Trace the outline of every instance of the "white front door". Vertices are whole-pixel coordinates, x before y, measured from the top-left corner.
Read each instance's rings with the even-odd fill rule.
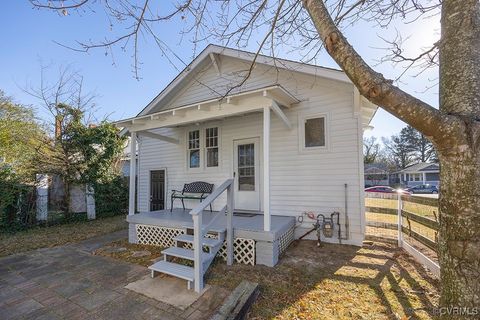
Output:
[[[259,176],[260,172],[259,167],[259,158],[260,154],[259,145],[259,138],[234,140],[234,166],[235,188],[235,209],[260,211],[260,193]]]

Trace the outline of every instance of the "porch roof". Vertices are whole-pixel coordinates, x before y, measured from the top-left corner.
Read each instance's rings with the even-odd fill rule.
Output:
[[[281,113],[280,106],[287,107],[300,101],[281,86],[279,85],[272,85],[272,86],[260,88],[198,102],[191,104],[136,117],[126,119],[115,122],[115,125],[124,129],[122,133],[127,133],[124,131],[143,131],[156,128],[178,126],[236,115],[259,111],[266,107],[272,107]]]

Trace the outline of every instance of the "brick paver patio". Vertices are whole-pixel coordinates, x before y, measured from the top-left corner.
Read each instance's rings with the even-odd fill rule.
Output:
[[[150,319],[206,319],[225,297],[210,290],[186,310],[181,310],[123,288],[129,283],[135,281],[149,273],[146,268],[91,254],[91,252],[106,243],[127,236],[124,231],[75,244],[52,248],[47,248],[0,258],[0,319]]]

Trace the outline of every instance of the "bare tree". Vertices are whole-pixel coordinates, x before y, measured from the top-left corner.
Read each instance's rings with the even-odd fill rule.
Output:
[[[212,37],[240,47],[253,40],[258,43],[259,51],[268,50],[274,55],[277,44],[303,50],[306,62],[312,60],[323,46],[351,80],[363,96],[419,131],[433,143],[438,151],[441,168],[440,222],[439,249],[442,288],[441,306],[480,307],[480,198],[477,193],[480,187],[480,122],[480,4],[478,0],[309,0],[285,0],[270,2],[265,0],[231,1],[186,0],[170,8],[163,2],[143,1],[123,0],[30,0],[35,7],[59,10],[60,14],[68,15],[70,11],[105,10],[110,20],[123,27],[127,25],[128,32],[96,42],[81,42],[76,49],[87,51],[99,47],[109,50],[116,45],[125,50],[130,48],[133,52],[135,70],[138,70],[138,36],[143,35],[150,36],[169,60],[178,58],[155,31],[156,24],[172,21],[185,21],[185,27],[181,34],[184,38],[189,34],[194,44]],[[367,21],[382,27],[390,26],[393,21],[412,22],[434,15],[441,15],[441,38],[417,56],[407,56],[402,48],[403,37],[390,40],[391,53],[383,58],[402,64],[405,68],[439,66],[440,108],[437,109],[395,86],[393,80],[389,80],[369,66],[348,41],[342,32],[359,21]],[[255,36],[260,32],[265,34],[260,40]]]
[[[363,139],[364,159],[364,163],[367,164],[375,163],[378,159],[381,151],[381,145],[378,143],[377,138],[372,136],[372,137]]]

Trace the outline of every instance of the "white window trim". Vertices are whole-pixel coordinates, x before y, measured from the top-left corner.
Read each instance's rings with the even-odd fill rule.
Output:
[[[203,152],[204,150],[203,161],[203,168],[207,171],[215,171],[220,170],[222,157],[221,158],[222,152],[222,146],[221,131],[221,127],[218,123],[214,123],[209,125],[205,125],[202,127],[202,131],[204,135],[203,140],[203,147],[201,143],[201,145]],[[217,129],[217,134],[218,162],[218,166],[214,167],[208,167],[207,164],[207,154],[206,139],[206,129],[210,128],[214,128],[215,126]]]
[[[202,170],[203,162],[203,156],[202,139],[203,139],[201,127],[198,127],[194,128],[191,127],[187,128],[185,133],[186,141],[184,151],[186,162],[186,167],[188,171],[193,172],[198,172]],[[197,131],[198,130],[199,132],[199,153],[200,160],[199,167],[190,168],[190,157],[189,140],[189,133],[193,131]]]
[[[313,114],[300,114],[298,118],[298,124],[299,146],[299,153],[322,152],[326,152],[330,150],[330,133],[329,135],[330,128],[329,121],[330,117],[329,113],[317,113]],[[325,146],[309,147],[305,147],[305,121],[309,119],[322,118],[322,116],[325,120]]]
[[[221,170],[222,162],[222,135],[221,137],[222,129],[219,123],[208,123],[192,127],[186,127],[184,132],[185,140],[184,152],[185,158],[185,167],[188,172],[201,172],[208,171],[208,172]],[[218,128],[218,166],[214,167],[207,167],[206,160],[207,153],[206,152],[206,129],[214,127]],[[190,168],[189,148],[189,132],[199,130],[200,144],[200,164],[198,168]]]

